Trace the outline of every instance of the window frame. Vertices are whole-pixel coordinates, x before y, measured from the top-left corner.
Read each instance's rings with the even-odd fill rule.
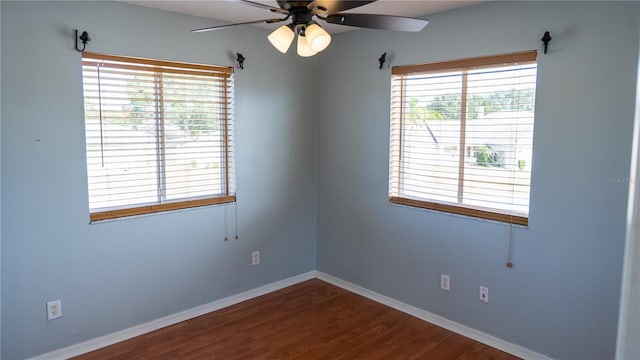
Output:
[[[432,210],[519,225],[528,226],[529,215],[523,216],[515,212],[500,209],[464,204],[460,198],[457,203],[439,202],[435,200],[419,199],[403,196],[391,195],[395,194],[401,195],[402,180],[397,182],[397,189],[393,189],[391,180],[393,175],[401,176],[403,164],[402,155],[398,156],[397,165],[398,169],[394,169],[392,154],[394,150],[402,154],[405,141],[403,131],[405,112],[404,106],[406,99],[402,89],[400,96],[393,96],[393,82],[405,76],[461,71],[465,78],[468,71],[502,66],[532,64],[537,64],[537,50],[520,52],[429,63],[392,67],[391,120],[389,158],[389,202],[395,204]],[[466,128],[466,93],[463,89],[461,103],[460,139],[466,136],[465,132]],[[399,99],[400,103],[399,138],[395,147],[393,129],[395,119],[393,103]],[[464,178],[464,173],[462,169],[462,177],[458,169],[458,186],[463,186]],[[465,150],[462,146],[458,150],[459,154],[464,154]],[[463,88],[467,87],[465,82]],[[531,184],[529,180],[529,190]]]
[[[91,222],[135,216],[219,204],[231,203],[236,201],[235,188],[235,159],[233,125],[233,67],[228,67],[132,57],[83,52],[82,68],[84,75],[85,66],[92,66],[101,67],[105,63],[114,68],[124,68],[134,70],[152,71],[156,73],[155,78],[167,73],[215,77],[222,80],[221,89],[224,93],[220,121],[220,126],[222,130],[221,140],[223,144],[220,148],[224,159],[221,169],[224,180],[222,184],[222,193],[210,196],[189,196],[174,200],[167,200],[159,196],[159,201],[141,204],[133,204],[102,208],[90,209],[89,217]],[[156,136],[157,156],[166,157],[163,130]],[[156,116],[163,129],[166,119],[162,114],[164,110],[156,110]],[[164,178],[167,170],[161,166],[156,168],[158,175]],[[87,120],[85,112],[83,116],[86,128]],[[87,164],[87,182],[90,175]],[[83,89],[83,105],[86,100]],[[158,188],[160,193],[162,185],[158,183]],[[88,156],[88,148],[85,148],[86,156]],[[83,74],[83,84],[85,83]]]

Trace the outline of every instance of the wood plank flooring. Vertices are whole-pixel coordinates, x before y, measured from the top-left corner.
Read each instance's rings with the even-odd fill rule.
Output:
[[[226,359],[299,359],[310,360],[333,359],[457,359],[462,360],[483,359],[509,360],[518,358],[501,351],[428,323],[396,310],[316,279],[308,281],[140,336],[75,358],[79,360],[90,359]]]

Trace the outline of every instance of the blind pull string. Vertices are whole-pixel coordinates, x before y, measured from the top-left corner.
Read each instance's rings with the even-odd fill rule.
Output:
[[[101,165],[104,169],[104,156],[103,133],[103,120],[102,105],[101,90],[100,63],[96,64],[97,71],[98,89],[99,111],[100,138],[101,160]]]
[[[516,193],[515,192],[515,187],[516,169],[519,169],[518,158],[517,159],[518,151],[519,127],[520,123],[519,114],[516,118],[515,132],[516,138],[516,144],[513,156],[512,189],[512,194]],[[513,266],[513,213],[510,217],[508,240],[507,258],[506,267],[511,269]],[[517,92],[516,101],[518,108],[520,104],[520,94],[521,93]]]
[[[226,203],[222,206],[224,206],[224,241],[228,241],[228,218],[227,209],[227,205]]]
[[[234,201],[234,206],[235,214],[234,219],[235,217],[235,239],[237,240],[239,239],[238,230],[238,217],[237,202],[237,198],[235,203]]]
[[[512,222],[509,226],[508,245],[507,260],[506,267],[511,268],[513,267],[512,257],[513,255],[513,226]]]

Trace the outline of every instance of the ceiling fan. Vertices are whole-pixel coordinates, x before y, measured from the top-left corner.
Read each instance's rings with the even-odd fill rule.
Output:
[[[296,35],[298,35],[297,48],[298,55],[305,57],[312,56],[324,50],[331,43],[331,37],[323,28],[319,26],[315,18],[329,23],[356,27],[400,31],[417,32],[422,30],[429,22],[423,19],[397,16],[372,14],[341,13],[344,11],[365,5],[377,0],[359,1],[321,0],[304,1],[300,0],[277,0],[278,7],[247,0],[240,0],[243,4],[263,8],[284,17],[229,24],[192,30],[192,32],[202,32],[226,28],[239,25],[245,25],[263,23],[267,24],[283,22],[292,19],[289,24],[281,26],[269,35],[268,39],[274,47],[283,53],[287,52]]]

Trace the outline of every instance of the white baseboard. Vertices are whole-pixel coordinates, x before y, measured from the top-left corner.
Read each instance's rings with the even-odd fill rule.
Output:
[[[31,358],[31,360],[49,360],[66,359],[105,347],[152,331],[184,321],[214,311],[272,292],[307,280],[312,279],[316,276],[316,271],[310,271],[305,273],[285,279],[250,290],[218,300],[155,320],[113,333]]]
[[[398,310],[428,322],[524,359],[551,360],[549,357],[453,321],[372,291],[328,274],[314,270],[218,300],[190,309],[110,334],[47,353],[31,358],[31,360],[49,360],[66,359],[83,354],[174,324],[251,299],[310,279],[317,278],[324,281]]]
[[[458,323],[416,307],[407,304],[359,286],[336,277],[322,272],[317,271],[315,276],[319,279],[352,292],[393,308],[428,322],[459,334],[513,355],[524,359],[539,360],[551,360],[551,358],[521,346],[504,340]]]

